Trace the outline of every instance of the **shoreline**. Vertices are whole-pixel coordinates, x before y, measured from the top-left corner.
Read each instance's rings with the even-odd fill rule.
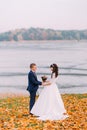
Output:
[[[0,98],[13,97],[27,96],[29,96],[29,94],[27,90],[14,88],[8,87],[0,87]]]
[[[0,43],[17,43],[21,42],[21,44],[29,43],[27,44],[34,43],[41,43],[39,44],[44,43],[50,42],[51,44],[52,42],[57,43],[64,43],[65,41],[65,43],[69,42],[73,43],[74,42],[78,43],[81,42],[87,42],[87,40],[83,39],[85,40],[79,40],[79,41],[75,39],[71,40],[24,40],[20,41],[22,40],[18,41],[0,41]]]
[[[0,98],[14,97],[21,97],[19,96],[29,97],[29,92],[25,89],[21,89],[20,87],[20,89],[8,87],[0,87]],[[60,89],[59,88],[60,94],[86,94],[87,92],[87,87],[85,87],[85,89],[79,87],[77,88],[68,88],[70,89],[66,88]],[[41,88],[39,88],[38,92],[37,90],[37,95],[39,95],[42,90],[42,86]]]

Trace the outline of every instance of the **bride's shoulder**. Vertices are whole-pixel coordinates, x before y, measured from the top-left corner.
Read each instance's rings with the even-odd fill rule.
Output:
[[[55,73],[53,73],[53,74],[50,81],[53,83],[53,82],[57,82],[58,77],[55,76]]]
[[[52,76],[52,78],[55,78],[55,73],[53,73]]]
[[[53,80],[54,79],[57,79],[58,77],[57,75],[57,78],[54,72],[52,75]]]

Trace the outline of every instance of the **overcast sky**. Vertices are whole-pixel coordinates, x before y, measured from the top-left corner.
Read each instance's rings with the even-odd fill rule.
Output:
[[[67,30],[72,29],[87,29],[87,0],[0,0],[0,32],[2,32],[15,29],[18,28],[26,28],[35,27],[48,28],[64,30],[67,29]]]

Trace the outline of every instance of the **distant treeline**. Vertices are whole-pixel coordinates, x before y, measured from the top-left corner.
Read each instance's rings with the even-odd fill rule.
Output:
[[[16,30],[3,33],[0,33],[0,41],[18,41],[33,40],[79,40],[77,41],[82,40],[87,40],[87,30],[56,30],[50,29],[34,28],[31,28],[27,29],[16,29]]]

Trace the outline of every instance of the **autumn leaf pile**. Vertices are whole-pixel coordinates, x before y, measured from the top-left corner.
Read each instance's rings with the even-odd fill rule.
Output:
[[[52,121],[46,120],[48,121],[42,121],[36,119],[38,118],[29,115],[28,107],[29,105],[29,98],[27,97],[16,97],[0,99],[0,130],[87,130],[87,94],[76,94],[78,95],[72,94],[64,94],[62,96],[64,103],[66,109],[68,114],[69,114],[69,118],[66,119],[61,121]]]

